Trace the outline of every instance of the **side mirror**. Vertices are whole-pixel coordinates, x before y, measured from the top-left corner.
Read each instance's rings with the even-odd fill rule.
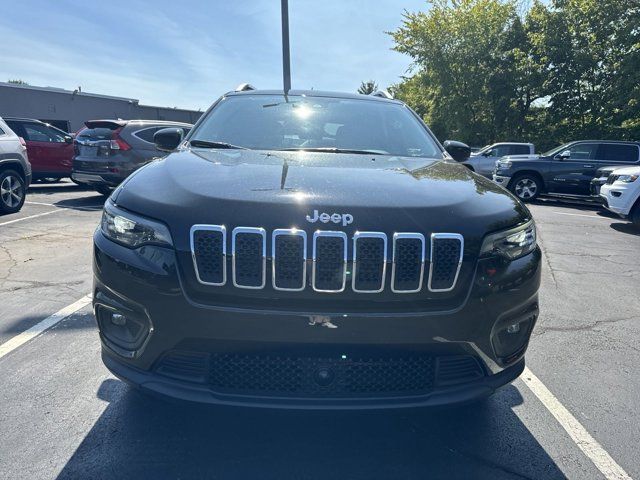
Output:
[[[154,142],[157,149],[163,151],[170,152],[176,149],[181,142],[184,137],[184,132],[182,128],[165,128],[157,131],[154,135]]]
[[[567,149],[558,154],[557,157],[558,159],[563,160],[571,157],[571,153],[570,150]]]
[[[73,143],[73,137],[69,135],[70,136],[65,136],[64,139],[65,143],[69,144]]]
[[[446,140],[443,145],[445,149],[454,160],[458,162],[462,162],[468,160],[471,154],[471,148],[467,145],[458,141]]]

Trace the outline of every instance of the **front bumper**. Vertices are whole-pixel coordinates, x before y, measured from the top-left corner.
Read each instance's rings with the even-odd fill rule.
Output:
[[[264,311],[242,307],[215,307],[196,304],[184,293],[175,254],[172,250],[150,247],[131,250],[111,242],[97,230],[94,239],[94,306],[99,323],[104,364],[118,377],[152,392],[182,399],[208,403],[293,408],[382,408],[436,405],[465,402],[486,396],[518,376],[524,367],[524,353],[538,313],[537,294],[540,282],[540,250],[497,269],[492,280],[478,273],[467,297],[458,309],[441,312],[417,312],[379,315],[369,314],[334,314],[320,318],[288,311]],[[111,313],[117,311],[148,332],[144,335],[131,334],[129,346],[109,334]],[[498,352],[507,327],[514,324],[522,325],[517,342],[510,351]],[[364,384],[358,380],[355,389],[341,390],[355,372],[374,372]],[[302,386],[297,390],[287,378],[286,388],[282,388],[280,365],[296,375]],[[421,384],[422,372],[429,376],[429,381]],[[275,393],[265,386],[277,385],[280,389]],[[448,365],[447,375],[442,374],[444,362]],[[223,376],[225,381],[216,383],[215,376]],[[413,389],[411,381],[421,383],[419,388]],[[267,371],[264,364],[277,365]]]
[[[600,196],[604,201],[605,208],[623,217],[627,217],[637,198],[637,187],[634,182],[629,184],[621,184],[617,183],[611,184],[604,184],[600,189]],[[629,187],[635,185],[635,189]]]
[[[504,186],[506,189],[511,179],[511,177],[504,176],[500,175],[498,175],[494,173],[492,176],[493,181],[499,185]]]

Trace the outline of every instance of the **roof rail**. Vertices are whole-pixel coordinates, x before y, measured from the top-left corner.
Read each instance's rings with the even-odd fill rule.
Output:
[[[389,99],[393,99],[393,96],[386,90],[379,90],[377,91],[370,94],[370,95],[383,98]]]
[[[245,91],[256,90],[256,88],[250,84],[248,83],[243,83],[237,86],[234,92],[240,92]]]

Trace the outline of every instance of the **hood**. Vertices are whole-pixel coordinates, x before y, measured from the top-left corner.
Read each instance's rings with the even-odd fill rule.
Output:
[[[197,223],[224,224],[228,229],[238,226],[261,226],[267,229],[299,227],[311,232],[317,229],[342,230],[350,234],[356,231],[384,231],[388,234],[398,231],[473,233],[473,237],[518,224],[530,216],[528,210],[505,190],[452,161],[423,158],[300,152],[272,152],[248,150],[213,150],[195,149],[173,153],[164,159],[150,163],[129,178],[113,196],[118,205],[134,212],[161,220],[168,224],[177,244],[186,242],[190,226]],[[353,221],[346,226],[341,222],[309,222],[305,217],[315,218],[316,213],[350,215]]]
[[[519,161],[528,161],[541,159],[539,158],[542,157],[538,154],[522,154],[520,155],[511,155],[500,158],[502,159],[500,160]]]
[[[622,168],[618,166],[619,167],[608,167],[612,170],[611,171],[610,173],[614,173],[616,175],[640,175],[640,166],[622,167]]]

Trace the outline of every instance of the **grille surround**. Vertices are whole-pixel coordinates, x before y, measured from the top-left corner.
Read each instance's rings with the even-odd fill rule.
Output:
[[[347,259],[347,236],[345,232],[337,231],[324,231],[318,230],[314,232],[313,239],[313,253],[312,258],[313,262],[312,271],[312,287],[314,291],[324,293],[340,293],[344,291],[346,287]],[[343,243],[342,280],[340,288],[334,289],[319,288],[317,285],[318,268],[317,245],[319,238],[341,238]]]
[[[294,229],[277,229],[272,232],[272,285],[275,290],[284,291],[301,291],[305,289],[307,280],[307,235],[305,231],[293,228]],[[302,272],[301,286],[299,288],[281,287],[277,285],[277,238],[281,236],[298,236],[303,239]]]
[[[238,288],[251,289],[263,289],[266,284],[266,229],[259,227],[235,227],[232,233],[232,277],[233,285]],[[237,281],[237,255],[236,251],[237,247],[237,237],[242,234],[255,235],[260,235],[262,239],[262,249],[261,272],[261,281],[259,285],[252,285],[242,284]]]
[[[464,253],[464,239],[461,234],[451,233],[432,233],[430,241],[430,261],[428,281],[427,283],[429,291],[434,293],[445,292],[450,292],[456,287],[459,274],[461,269]],[[434,264],[434,254],[436,241],[441,239],[446,240],[456,240],[460,243],[459,250],[459,256],[454,276],[450,287],[446,288],[433,288]]]
[[[305,230],[294,228],[288,229],[274,229],[271,233],[271,283],[274,290],[297,292],[305,290],[310,284],[313,290],[322,293],[343,293],[346,289],[349,263],[352,267],[350,285],[353,293],[381,293],[387,288],[386,271],[389,262],[388,237],[384,232],[355,232],[352,237],[353,260],[348,261],[348,238],[346,233],[341,231],[319,230],[314,232],[312,242],[312,268],[311,279],[308,278],[308,236]],[[429,270],[425,285],[426,240],[424,234],[412,232],[395,232],[392,241],[390,290],[394,293],[445,292],[453,291],[457,286],[464,256],[464,238],[460,233],[434,233],[430,234],[429,257]],[[235,287],[247,289],[265,289],[267,276],[267,231],[260,227],[235,227],[231,235],[231,256],[232,282]],[[218,287],[226,285],[228,277],[227,230],[224,225],[196,224],[190,228],[190,244],[192,261],[196,279],[199,284]],[[277,274],[278,257],[277,240],[283,236],[298,237],[302,239],[301,277],[299,287],[279,286]],[[237,236],[243,234],[252,234],[260,236],[261,255],[258,250],[254,254],[260,258],[260,284],[251,285],[238,281]],[[336,288],[323,288],[318,281],[318,240],[327,237],[340,239],[340,257],[341,281]],[[366,239],[379,239],[384,243],[373,248],[381,253],[382,266],[380,275],[380,287],[375,289],[358,288],[358,251],[364,247],[359,242]],[[438,240],[456,240],[459,244],[459,257],[457,251],[455,260],[445,259],[452,264],[451,271],[452,282],[448,288],[434,288],[434,284],[441,280],[434,281],[436,257],[434,257],[435,245]],[[398,288],[398,245],[405,240],[419,240],[420,246],[417,255],[414,247],[408,246],[415,251],[404,255],[419,259],[419,269],[414,265],[418,273],[408,282],[417,281],[416,288],[406,289]],[[202,232],[218,233],[221,238],[210,238],[206,241],[201,241]],[[206,278],[216,274],[216,267],[221,273],[221,280],[216,283]],[[376,261],[369,259],[366,267],[371,270]],[[335,268],[336,258],[325,260],[333,263]],[[212,253],[210,249],[212,241],[216,250]],[[370,279],[359,283],[371,283]],[[208,270],[202,270],[204,264]]]
[[[222,225],[212,225],[196,224],[191,227],[190,232],[190,244],[193,264],[197,280],[202,284],[213,286],[225,286],[227,279],[227,267],[226,248],[227,242],[226,227]],[[222,234],[222,282],[210,282],[203,280],[200,274],[196,255],[195,234],[199,231],[218,232]]]
[[[386,278],[387,256],[387,235],[382,232],[361,232],[357,231],[353,237],[353,257],[352,280],[352,290],[357,293],[379,293],[384,291]],[[361,289],[357,288],[358,271],[357,264],[358,266],[357,253],[358,251],[357,242],[362,239],[379,239],[383,240],[383,255],[382,260],[381,283],[379,289]]]

